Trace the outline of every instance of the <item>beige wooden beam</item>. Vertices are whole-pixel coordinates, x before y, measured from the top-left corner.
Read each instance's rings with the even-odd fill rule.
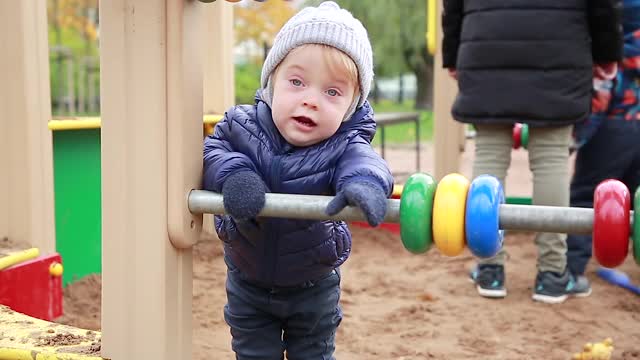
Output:
[[[39,0],[0,1],[0,238],[7,237],[16,242],[23,242],[39,248],[42,253],[55,252],[55,239],[52,152],[52,138],[47,126],[51,113],[46,2]]]
[[[234,45],[233,16],[233,8],[234,4],[226,1],[216,1],[204,6],[205,20],[205,34],[203,44],[205,50],[204,73],[204,86],[203,109],[205,114],[222,114],[229,108],[235,104],[234,61],[233,51]]]
[[[185,232],[182,244],[187,246],[200,226],[197,218],[189,222],[189,215],[181,212],[182,207],[186,208],[187,190],[182,190],[182,198],[176,200],[176,189],[182,189],[200,181],[202,158],[202,15],[205,5],[196,1],[174,0],[111,0],[100,2],[101,30],[102,162],[103,250],[102,299],[102,357],[116,359],[149,359],[162,360],[191,358],[192,258],[191,249],[181,250],[172,245],[168,234]]]
[[[451,108],[457,92],[457,83],[448,76],[448,72],[442,68],[442,56],[440,44],[442,40],[441,21],[441,16],[436,16],[437,22],[437,49],[434,60],[434,129],[435,165],[434,176],[438,181],[447,174],[454,172],[459,172],[460,166],[461,154],[464,150],[464,144],[465,140],[464,131],[464,127],[459,123],[453,120],[451,116]],[[442,10],[442,5],[439,0],[437,3],[437,14],[440,14]]]
[[[226,1],[216,1],[204,6],[205,26],[204,40],[202,44],[205,54],[203,84],[204,88],[203,107],[204,114],[222,114],[235,104],[235,74],[233,50],[234,46],[233,11],[234,4]],[[215,236],[213,216],[207,213],[204,217],[203,229],[210,234]]]

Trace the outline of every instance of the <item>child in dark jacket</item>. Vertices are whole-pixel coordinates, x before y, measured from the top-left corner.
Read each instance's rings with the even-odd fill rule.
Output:
[[[452,108],[452,115],[457,121],[473,124],[476,130],[473,176],[492,174],[504,182],[511,158],[513,123],[521,122],[529,124],[529,166],[533,173],[533,203],[537,205],[569,206],[569,149],[572,125],[584,120],[589,114],[593,76],[602,77],[615,73],[616,63],[621,57],[622,41],[617,0],[444,0],[443,27],[443,65],[458,82],[459,91]],[[585,289],[579,289],[566,266],[566,234],[540,232],[534,237],[538,250],[537,272],[532,299],[548,303],[558,303]],[[480,260],[471,275],[480,296],[500,298],[506,296],[504,265],[507,253],[502,249],[495,257]]]
[[[232,347],[238,359],[282,359],[285,351],[289,359],[331,359],[335,349],[335,333],[341,321],[339,267],[348,258],[351,248],[351,234],[345,222],[284,219],[256,217],[265,204],[265,192],[317,195],[335,195],[325,212],[332,216],[348,205],[358,206],[371,226],[376,226],[383,220],[386,210],[386,200],[392,193],[393,179],[386,163],[369,145],[377,128],[367,98],[373,76],[372,51],[366,30],[360,22],[334,2],[325,2],[316,8],[305,8],[289,20],[279,32],[263,66],[260,89],[254,105],[239,105],[229,110],[204,143],[204,189],[222,193],[227,215],[215,217],[216,230],[224,245],[224,258],[228,268],[226,285],[227,297],[224,315],[232,333]]]
[[[575,126],[575,138],[578,149],[576,156],[575,168],[570,189],[571,207],[593,207],[593,199],[595,188],[601,181],[611,178],[621,180],[630,189],[633,208],[634,193],[640,184],[640,0],[624,0],[622,20],[624,35],[624,59],[618,64],[619,72],[613,80],[598,80],[594,82],[595,88],[592,101],[592,113],[588,120]],[[579,286],[588,290],[582,294],[589,295],[591,291],[590,283],[584,275],[587,264],[592,254],[592,236],[569,234],[567,241],[568,248],[567,259],[569,269],[574,275]]]

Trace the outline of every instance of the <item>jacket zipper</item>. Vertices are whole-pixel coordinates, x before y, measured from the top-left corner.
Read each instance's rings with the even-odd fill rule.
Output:
[[[271,268],[268,273],[267,278],[267,283],[273,284],[275,276],[276,267],[277,265],[278,243],[279,231],[275,228],[271,226],[267,228],[269,241],[265,247],[265,257],[271,261]],[[273,160],[270,169],[270,173],[271,191],[277,192],[278,181],[280,180],[280,171],[279,167],[282,155],[276,155]],[[267,223],[272,224],[269,220]]]

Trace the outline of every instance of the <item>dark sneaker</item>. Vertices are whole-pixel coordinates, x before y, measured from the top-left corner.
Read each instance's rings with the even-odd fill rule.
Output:
[[[582,275],[578,275],[574,277],[575,283],[573,288],[569,294],[578,297],[586,297],[590,295],[592,291],[590,283],[586,276]]]
[[[562,274],[548,271],[542,272],[538,272],[535,283],[533,298],[533,300],[551,304],[563,303],[575,289],[575,281],[570,272],[565,270]]]
[[[504,298],[507,294],[506,288],[504,287],[505,281],[504,266],[502,265],[481,264],[471,271],[470,275],[471,279],[476,285],[477,292],[483,297],[496,298]]]

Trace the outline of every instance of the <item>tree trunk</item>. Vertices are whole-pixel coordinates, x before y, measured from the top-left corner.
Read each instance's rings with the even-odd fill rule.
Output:
[[[263,41],[263,61],[266,60],[266,59],[271,48],[271,47],[267,41]]]
[[[422,62],[413,68],[417,83],[417,88],[415,100],[415,109],[431,110],[433,106],[433,67],[432,60],[428,62]]]
[[[398,86],[399,88],[398,92],[398,96],[397,100],[399,104],[402,104],[404,101],[404,79],[403,74],[400,74],[399,77],[399,82]]]
[[[82,33],[84,45],[84,55],[80,61],[78,61],[77,73],[78,81],[78,111],[82,116],[86,111],[86,100],[87,96],[85,92],[89,85],[87,78],[87,74],[88,60],[91,54],[91,41],[87,30],[90,19],[90,5],[88,1],[86,1],[82,4],[84,8],[82,13],[83,29]]]
[[[380,97],[378,83],[376,79],[374,77],[373,84],[373,91],[371,91],[372,95],[373,104],[377,104],[379,103],[379,99]]]
[[[57,103],[57,112],[59,116],[63,111],[64,104],[63,97],[64,92],[63,73],[62,65],[63,59],[62,54],[58,52],[55,57],[56,65],[57,93],[55,96]],[[59,10],[58,0],[54,0],[53,5],[53,24],[55,36],[55,39],[57,47],[62,47],[62,39]]]

